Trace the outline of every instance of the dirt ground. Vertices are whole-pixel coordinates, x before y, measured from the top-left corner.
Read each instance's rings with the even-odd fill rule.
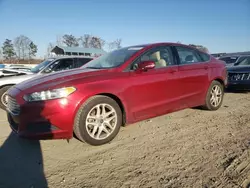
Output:
[[[18,138],[12,134],[0,137],[0,187],[6,188],[10,187],[17,188],[57,187],[64,188],[82,187],[131,188],[137,187],[168,188],[198,187],[207,188],[217,187],[222,188],[249,187],[250,177],[250,93],[226,93],[223,105],[220,110],[212,112],[195,109],[188,109],[135,124],[122,128],[117,138],[109,144],[96,147],[82,143],[75,139],[69,141],[63,140],[31,141]],[[0,127],[0,131],[8,126],[3,120]]]

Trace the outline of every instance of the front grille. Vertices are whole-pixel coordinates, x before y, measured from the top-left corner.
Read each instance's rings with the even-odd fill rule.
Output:
[[[17,102],[16,99],[10,96],[8,96],[8,98],[7,107],[8,111],[14,115],[19,115],[20,111],[20,106]]]
[[[229,73],[229,80],[236,81],[246,80],[250,80],[250,73]]]

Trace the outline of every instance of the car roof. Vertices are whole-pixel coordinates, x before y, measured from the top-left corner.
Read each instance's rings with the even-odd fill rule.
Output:
[[[221,58],[234,57],[250,57],[250,55],[226,55],[224,56],[219,57]]]
[[[163,45],[170,45],[181,46],[189,48],[200,51],[201,52],[206,53],[201,50],[192,46],[180,43],[168,42],[159,42],[157,43],[150,43],[138,45],[134,45],[125,47],[126,48],[141,48],[139,47],[144,48],[146,48],[155,47]]]
[[[179,43],[167,42],[160,42],[156,43],[150,43],[138,45],[127,46],[131,48],[132,47],[147,47],[151,46],[166,45],[178,45],[182,46],[193,47],[191,46]]]

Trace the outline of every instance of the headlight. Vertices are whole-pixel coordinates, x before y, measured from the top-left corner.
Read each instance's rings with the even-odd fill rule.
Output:
[[[67,88],[62,88],[50,90],[38,92],[36,92],[26,95],[23,96],[24,100],[29,102],[36,101],[41,101],[53,99],[63,98],[68,96],[77,90],[73,87],[65,87]]]

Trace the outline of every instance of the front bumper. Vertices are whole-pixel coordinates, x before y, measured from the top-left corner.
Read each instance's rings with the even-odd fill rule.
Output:
[[[241,91],[248,90],[246,91],[250,90],[250,80],[248,81],[230,81],[227,86],[227,89],[230,90],[243,90]]]
[[[56,122],[56,119],[61,119],[62,121],[62,118],[60,114],[55,114],[48,119],[45,117],[39,117],[33,114],[29,114],[29,118],[22,115],[14,115],[9,112],[7,112],[8,121],[13,132],[17,134],[18,136],[33,139],[59,139],[63,138],[68,139],[72,138],[72,124],[71,124]]]
[[[43,101],[27,103],[18,95],[13,95],[12,96],[10,92],[10,97],[15,98],[20,107],[19,113],[13,113],[11,110],[7,109],[7,113],[8,121],[12,130],[20,136],[33,139],[68,139],[72,138],[73,134],[73,128],[76,106],[77,102],[76,104],[74,100],[68,98]]]

